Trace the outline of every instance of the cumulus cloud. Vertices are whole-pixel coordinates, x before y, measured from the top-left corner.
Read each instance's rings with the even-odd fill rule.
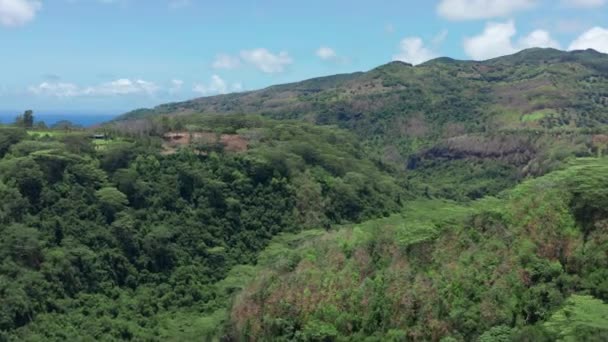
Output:
[[[332,48],[323,46],[316,50],[316,55],[323,60],[329,60],[334,59],[337,57],[337,53]]]
[[[241,64],[240,58],[226,54],[218,54],[211,66],[215,69],[233,69],[238,68]]]
[[[534,6],[538,0],[442,0],[437,7],[437,11],[439,15],[450,20],[470,20],[487,19],[499,17],[506,17],[515,12],[528,9]]]
[[[587,31],[582,34],[571,43],[568,49],[571,50],[576,50],[593,49],[600,52],[608,53],[608,29],[600,27],[594,27]]]
[[[419,37],[408,37],[401,40],[400,45],[400,50],[397,54],[393,56],[393,60],[406,62],[415,65],[425,62],[429,60],[437,57],[437,54],[430,49],[425,46],[423,40]]]
[[[36,14],[41,8],[41,2],[36,0],[0,0],[0,25],[7,27],[16,27],[21,26],[29,22],[35,18]]]
[[[515,53],[516,52],[528,48],[536,47],[549,48],[559,48],[560,46],[558,42],[552,38],[549,32],[542,30],[536,30],[521,38],[516,43],[512,42],[517,32],[514,21],[511,20],[503,23],[497,22],[487,23],[483,32],[476,36],[472,37],[466,38],[464,42],[464,50],[467,55],[476,60],[484,60]]]
[[[274,54],[264,48],[259,48],[257,49],[241,51],[240,56],[243,61],[266,73],[279,73],[284,71],[288,65],[292,64],[293,60],[288,53],[284,51]]]
[[[28,87],[30,93],[37,95],[60,97],[93,96],[115,96],[137,94],[144,94],[153,95],[161,88],[154,83],[142,80],[134,80],[123,78],[93,86],[83,87],[77,85],[73,83],[61,82],[43,82],[38,85]]]
[[[553,39],[548,31],[542,30],[535,30],[526,36],[521,38],[518,42],[517,49],[523,49],[536,47],[545,48],[550,48],[561,49],[559,42]]]
[[[488,59],[503,55],[507,55],[515,52],[511,39],[516,33],[515,25],[513,21],[509,21],[504,23],[497,23],[495,22],[487,23],[483,32],[477,36],[466,38],[465,37],[464,46],[465,53],[472,58],[478,60]]]
[[[604,5],[608,2],[607,0],[562,0],[562,4],[565,6],[569,7],[588,8],[593,8],[600,7]]]
[[[195,84],[192,90],[197,93],[204,95],[226,94],[227,92],[241,91],[243,87],[241,83],[235,83],[230,85],[218,75],[213,75],[209,84]]]
[[[326,62],[330,62],[336,64],[346,64],[350,63],[350,59],[346,57],[340,55],[332,48],[325,46],[321,46],[315,51],[315,55],[321,60]]]

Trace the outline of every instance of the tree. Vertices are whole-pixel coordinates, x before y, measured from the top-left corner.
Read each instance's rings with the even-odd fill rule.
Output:
[[[95,148],[92,143],[90,139],[85,135],[79,134],[71,134],[63,136],[60,140],[65,144],[67,151],[78,154],[90,154],[94,152]]]
[[[126,195],[114,187],[105,187],[97,191],[96,190],[96,195],[101,205],[101,208],[108,221],[109,222],[113,221],[115,214],[122,209],[128,204],[128,199]]]
[[[594,135],[592,138],[592,143],[593,147],[595,147],[597,151],[598,158],[601,158],[602,156],[603,151],[608,147],[608,136],[603,134],[597,134],[599,135]]]
[[[15,120],[15,126],[27,128],[32,128],[33,126],[34,120],[33,111],[31,110],[26,110],[23,114],[18,116]]]
[[[554,313],[548,321],[544,325],[550,331],[558,335],[561,339],[566,341],[571,340],[595,340],[600,341],[608,336],[608,305],[601,300],[591,296],[579,295],[572,295],[561,309]]]
[[[80,129],[82,127],[67,120],[61,120],[52,125],[50,128],[63,130],[68,132],[76,129]]]
[[[23,115],[23,123],[25,128],[32,128],[34,123],[34,119],[33,112],[32,110],[26,110]]]
[[[2,158],[8,151],[11,146],[26,138],[26,133],[23,129],[13,128],[5,128],[0,130],[0,158]]]

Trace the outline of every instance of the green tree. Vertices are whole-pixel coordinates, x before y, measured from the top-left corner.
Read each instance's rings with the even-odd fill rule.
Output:
[[[2,158],[8,151],[11,146],[17,143],[27,137],[26,133],[23,129],[15,128],[7,128],[9,127],[0,129],[0,158]]]
[[[115,214],[124,208],[128,204],[128,200],[126,195],[114,187],[104,187],[95,193],[100,203],[101,209],[109,223],[110,222],[113,221]]]
[[[23,115],[23,123],[25,128],[32,128],[34,124],[34,118],[33,111],[31,110],[26,110]]]
[[[545,323],[545,327],[550,331],[556,334],[564,341],[577,341],[581,340],[588,341],[600,341],[608,338],[608,305],[602,301],[591,296],[577,295],[572,295],[566,302],[563,308],[553,314],[549,320]]]

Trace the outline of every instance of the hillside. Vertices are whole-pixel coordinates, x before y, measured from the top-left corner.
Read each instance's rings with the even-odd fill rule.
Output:
[[[247,149],[234,151],[217,144],[201,142],[165,154],[161,148],[162,138],[153,136],[117,136],[97,142],[85,131],[39,130],[0,126],[0,341],[147,340],[179,339],[178,335],[199,332],[179,325],[194,322],[192,318],[227,308],[231,296],[217,285],[235,265],[254,265],[258,254],[276,234],[365,220],[397,212],[408,195],[401,181],[388,169],[376,164],[364,155],[355,137],[347,131],[296,122],[275,121],[256,117],[243,117],[207,123],[208,130],[236,124],[250,128],[238,130],[240,135],[248,138]]]
[[[335,123],[355,128],[363,126],[370,132],[396,126],[390,120],[407,119],[419,121],[421,126],[439,126],[449,131],[444,134],[451,135],[459,132],[450,132],[450,124],[462,123],[468,132],[499,128],[543,127],[547,128],[563,126],[588,127],[607,121],[598,112],[608,101],[608,56],[591,50],[567,52],[550,49],[529,49],[516,54],[481,62],[459,61],[446,58],[439,58],[415,67],[401,62],[393,62],[367,72],[318,78],[296,83],[274,86],[256,91],[201,98],[185,102],[162,105],[150,110],[144,109],[125,114],[121,119],[159,115],[175,115],[191,113],[238,113],[261,114],[282,119],[291,118],[304,118],[319,123]],[[418,132],[421,136],[439,131]]]
[[[440,58],[415,67],[397,61],[363,73],[331,76],[249,92],[210,97],[133,112],[114,122],[88,130],[76,127],[36,127],[32,114],[10,126],[0,126],[0,341],[339,341],[602,341],[608,339],[608,158],[608,56],[592,51],[565,52],[548,49],[534,49],[480,63]]]
[[[248,273],[254,275],[236,299],[230,314],[230,326],[236,340],[245,337],[249,340],[360,341],[555,341],[601,341],[608,338],[608,289],[606,281],[608,238],[606,205],[608,200],[608,162],[590,159],[574,161],[568,168],[525,183],[494,198],[487,198],[466,205],[436,200],[417,200],[406,205],[402,214],[342,228],[326,233],[280,236],[262,253],[257,268]]]
[[[281,120],[295,119],[322,125],[333,125],[350,130],[357,135],[368,152],[385,162],[410,171],[408,176],[416,183],[426,184],[419,191],[456,200],[474,199],[506,189],[527,176],[537,176],[558,168],[568,155],[591,156],[593,135],[604,132],[608,117],[608,56],[592,50],[568,52],[538,48],[523,51],[513,55],[480,62],[439,58],[415,67],[401,62],[392,62],[367,72],[324,77],[291,84],[279,85],[256,91],[201,98],[128,113],[119,119],[148,118],[154,119],[166,115],[187,120],[192,115],[224,115],[237,113],[256,114]],[[452,178],[447,184],[428,179],[444,179],[447,173]],[[462,189],[453,189],[452,183],[463,184]]]

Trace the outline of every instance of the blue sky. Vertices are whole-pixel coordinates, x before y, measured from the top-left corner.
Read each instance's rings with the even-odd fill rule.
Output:
[[[507,54],[532,46],[555,47],[565,50],[591,48],[608,53],[608,0],[417,0],[318,0],[296,1],[274,0],[46,0],[0,0],[0,110],[32,108],[36,110],[82,110],[96,112],[122,112],[130,109],[214,94],[257,89],[270,85],[339,73],[367,70],[396,59],[417,64],[438,56],[448,56],[460,59],[485,59]]]

